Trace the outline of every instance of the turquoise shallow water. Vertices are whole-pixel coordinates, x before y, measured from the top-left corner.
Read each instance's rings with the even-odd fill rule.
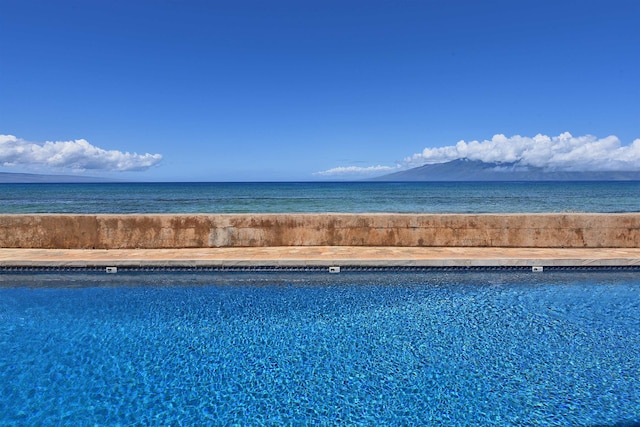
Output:
[[[0,274],[0,425],[393,425],[631,425],[640,421],[640,279],[639,272],[570,272],[525,272],[351,273],[235,273],[19,274]]]
[[[300,212],[362,212],[463,213],[543,212],[640,212],[640,182],[524,182],[454,183],[412,182],[408,183],[360,182],[334,183],[311,182],[307,183],[133,183],[103,184],[0,184],[0,213],[195,213]]]

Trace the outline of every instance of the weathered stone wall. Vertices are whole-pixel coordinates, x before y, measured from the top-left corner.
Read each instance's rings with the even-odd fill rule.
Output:
[[[83,215],[41,214],[0,215],[0,247],[11,248],[83,249],[245,247],[258,246],[413,246],[471,247],[557,247],[578,248],[618,247],[623,248],[640,247],[640,214],[375,214],[267,214]]]

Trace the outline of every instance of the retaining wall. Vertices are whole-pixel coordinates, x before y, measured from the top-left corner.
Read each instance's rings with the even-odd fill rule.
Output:
[[[490,247],[603,248],[607,247],[634,248],[640,247],[640,214],[361,214],[203,214],[89,215],[37,214],[0,215],[0,247],[11,248],[77,249],[191,248],[224,247],[303,246],[385,246]]]

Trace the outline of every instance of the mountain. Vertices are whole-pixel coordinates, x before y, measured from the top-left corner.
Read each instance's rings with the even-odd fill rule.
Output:
[[[17,173],[12,173],[0,172],[0,183],[92,183],[115,182],[117,181],[115,180],[103,178],[69,175],[51,175],[39,174]]]
[[[625,181],[640,180],[640,171],[548,171],[542,168],[521,165],[517,163],[487,163],[480,161],[474,161],[466,159],[458,159],[449,162],[437,164],[430,164],[378,177],[371,179],[377,181]]]

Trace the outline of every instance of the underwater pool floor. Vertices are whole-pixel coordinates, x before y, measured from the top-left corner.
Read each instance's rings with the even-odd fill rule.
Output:
[[[520,271],[489,272],[319,273],[165,273],[135,272],[111,275],[99,273],[1,273],[0,282],[0,425],[549,425],[565,426],[632,425],[640,420],[640,271],[571,271],[536,273]]]

